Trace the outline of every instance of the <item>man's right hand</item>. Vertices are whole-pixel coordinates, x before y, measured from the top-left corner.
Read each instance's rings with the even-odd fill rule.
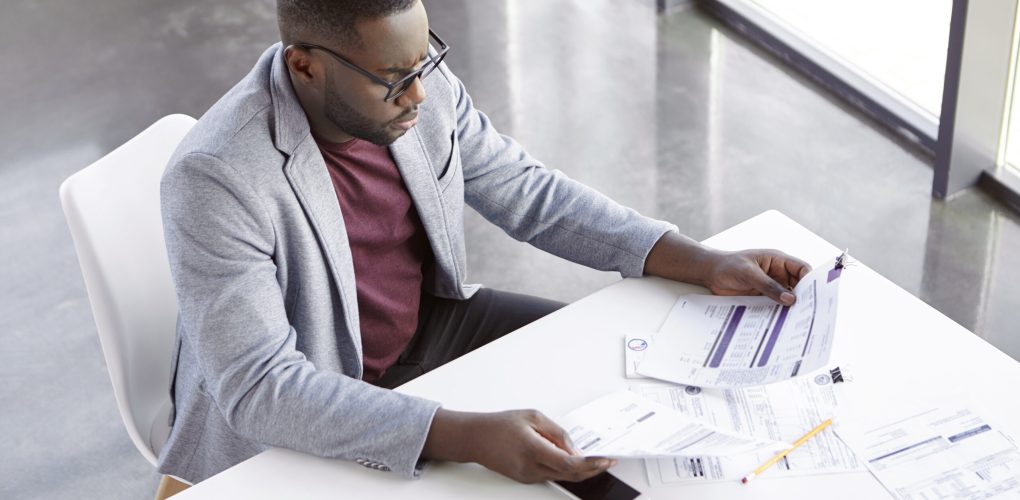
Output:
[[[424,458],[462,462],[475,462],[520,482],[533,483],[552,480],[581,481],[605,471],[617,462],[606,458],[580,456],[574,448],[567,433],[549,418],[536,410],[521,410],[492,413],[473,413],[449,411],[440,408],[434,417],[422,454]]]

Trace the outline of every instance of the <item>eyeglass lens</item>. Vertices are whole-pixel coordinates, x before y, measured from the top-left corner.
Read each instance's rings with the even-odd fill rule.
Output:
[[[430,46],[434,48],[439,55],[435,56],[429,55],[428,61],[424,63],[423,67],[403,79],[398,86],[392,88],[385,100],[388,101],[395,99],[401,96],[412,86],[416,79],[423,79],[438,67],[445,55],[438,50],[433,43],[430,42]]]

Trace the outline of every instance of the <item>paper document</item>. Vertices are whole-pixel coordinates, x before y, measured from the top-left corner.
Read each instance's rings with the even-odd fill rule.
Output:
[[[798,299],[793,306],[783,306],[766,297],[729,297],[709,295],[687,295],[679,298],[659,332],[655,335],[637,368],[639,374],[672,382],[703,387],[735,387],[761,385],[785,380],[819,369],[828,363],[834,336],[839,283],[843,268],[834,268],[835,260],[818,267],[802,278],[793,292]]]
[[[931,406],[918,410],[893,413],[887,410],[869,420],[843,419],[837,423],[836,432],[858,455],[874,475],[896,498],[905,500],[948,499],[1020,499],[1020,452],[1012,441],[989,422],[957,403],[951,403],[941,406]]]
[[[647,332],[643,333],[630,333],[625,336],[625,378],[647,378],[637,373],[637,368],[643,359],[643,355],[647,351],[651,337],[655,336],[654,332]]]
[[[834,414],[837,403],[833,375],[823,373],[809,378],[801,378],[771,385],[737,389],[700,389],[693,386],[635,385],[630,390],[648,398],[669,405],[687,415],[712,424],[723,430],[764,439],[792,442]],[[738,480],[770,459],[775,454],[761,451],[723,457],[692,457],[645,460],[651,486],[674,483]],[[764,473],[761,477],[779,477],[859,471],[864,469],[852,452],[829,428],[823,431]],[[837,381],[842,379],[837,367],[831,371]]]
[[[784,449],[790,444],[766,439],[759,439],[723,431],[687,416],[671,408],[641,397],[629,391],[620,391],[596,400],[556,420],[567,431],[575,445],[584,456],[598,456],[620,458],[672,457],[681,456],[718,456],[738,454],[761,450],[776,451]]]

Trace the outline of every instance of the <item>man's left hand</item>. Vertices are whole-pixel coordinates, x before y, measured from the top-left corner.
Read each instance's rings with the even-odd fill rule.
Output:
[[[792,305],[796,298],[791,291],[810,270],[810,266],[804,262],[777,250],[746,250],[732,253],[721,253],[718,257],[718,262],[706,277],[704,285],[717,295],[765,295],[784,305]]]
[[[725,252],[712,249],[677,233],[671,232],[664,235],[652,249],[646,260],[645,273],[670,279],[702,285],[718,295],[765,295],[784,305],[793,305],[796,296],[790,291],[812,269],[806,262],[776,250],[746,250],[735,252]]]

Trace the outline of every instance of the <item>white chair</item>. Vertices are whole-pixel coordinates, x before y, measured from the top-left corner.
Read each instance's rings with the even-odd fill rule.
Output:
[[[66,179],[60,187],[60,198],[79,261],[118,407],[129,436],[140,453],[155,467],[158,453],[168,436],[170,366],[178,307],[163,236],[160,203],[160,179],[171,154],[196,121],[191,117],[179,114],[164,117],[109,154]],[[164,476],[157,498],[161,497],[169,480]]]

